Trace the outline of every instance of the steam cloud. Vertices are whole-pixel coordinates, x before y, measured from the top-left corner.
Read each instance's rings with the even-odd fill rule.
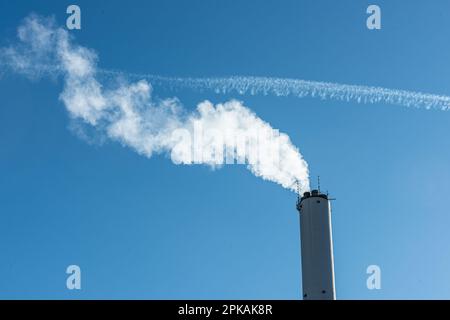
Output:
[[[77,119],[103,133],[108,137],[123,144],[148,157],[161,153],[170,154],[172,161],[178,164],[200,163],[216,167],[221,165],[220,156],[221,151],[216,145],[222,145],[227,161],[235,160],[239,163],[246,162],[248,168],[254,175],[279,184],[288,189],[295,190],[295,181],[299,183],[300,191],[309,190],[308,167],[299,151],[291,142],[288,136],[274,129],[238,101],[232,100],[223,104],[214,105],[208,101],[201,102],[195,111],[190,113],[184,109],[176,98],[158,100],[151,98],[152,86],[145,79],[130,83],[119,77],[114,81],[100,82],[98,75],[97,56],[94,51],[74,43],[65,29],[57,27],[52,19],[32,15],[28,17],[18,29],[19,42],[15,45],[0,49],[0,65],[31,78],[39,78],[43,76],[60,77],[64,78],[64,88],[59,98],[63,102],[71,117]],[[277,149],[279,156],[275,161],[265,161],[261,158],[255,160],[247,151],[251,143],[258,143],[258,154],[271,155]],[[212,79],[200,81],[201,86],[217,86]],[[220,85],[226,84],[224,90],[232,89],[231,80],[219,80]],[[194,134],[194,143],[185,136],[190,134]],[[195,133],[201,128],[201,140]],[[261,139],[261,132],[271,138]],[[244,142],[239,145],[239,137],[244,137]],[[244,84],[240,79],[236,86],[240,87]],[[189,82],[189,86],[196,85]]]

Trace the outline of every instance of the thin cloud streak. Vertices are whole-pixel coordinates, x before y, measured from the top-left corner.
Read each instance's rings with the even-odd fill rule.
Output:
[[[450,96],[371,86],[343,84],[329,82],[311,81],[299,79],[268,77],[242,76],[195,78],[189,77],[170,77],[148,74],[127,73],[119,71],[100,69],[99,72],[106,75],[125,75],[132,78],[147,79],[153,84],[173,88],[184,88],[199,91],[205,91],[209,90],[219,94],[237,93],[241,95],[261,95],[292,96],[300,98],[307,97],[318,98],[324,100],[333,100],[371,104],[382,103],[411,107],[448,111],[450,107]]]

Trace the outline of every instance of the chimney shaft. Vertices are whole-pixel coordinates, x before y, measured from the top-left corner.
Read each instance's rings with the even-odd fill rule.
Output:
[[[335,300],[334,267],[331,216],[331,206],[327,195],[321,193],[317,190],[312,190],[311,194],[307,191],[297,204],[297,208],[300,214],[302,280],[303,300]]]

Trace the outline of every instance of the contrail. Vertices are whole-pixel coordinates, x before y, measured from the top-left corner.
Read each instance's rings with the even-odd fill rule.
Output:
[[[267,77],[241,76],[199,78],[185,77],[170,77],[148,74],[127,73],[119,71],[104,69],[99,69],[98,72],[107,75],[122,75],[132,78],[148,80],[152,85],[175,89],[190,89],[198,91],[212,91],[219,94],[236,93],[243,95],[247,94],[254,95],[266,95],[304,97],[314,97],[322,99],[332,99],[342,101],[364,103],[384,103],[403,106],[446,111],[450,109],[450,96],[379,87],[360,85],[355,85],[303,80],[299,79]]]
[[[183,89],[188,89],[201,92],[210,91],[220,94],[236,93],[242,95],[261,95],[292,96],[300,98],[307,97],[318,98],[324,100],[330,99],[339,101],[363,103],[368,104],[383,103],[402,106],[446,111],[450,110],[450,96],[374,86],[346,84],[298,79],[273,77],[243,76],[215,77],[173,77],[144,73],[134,73],[102,68],[96,68],[96,74],[114,77],[121,76],[128,79],[147,80],[155,87],[161,87],[172,90]],[[14,61],[15,68],[19,67],[21,71],[31,77],[39,77],[49,75],[64,74],[64,70],[60,66],[42,62],[31,65],[21,65],[22,61]],[[11,61],[0,61],[0,65],[10,67]]]

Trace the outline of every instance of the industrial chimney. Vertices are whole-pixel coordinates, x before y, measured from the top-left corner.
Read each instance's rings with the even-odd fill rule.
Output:
[[[300,214],[301,252],[302,277],[303,300],[335,300],[334,266],[333,251],[331,216],[331,209],[330,200],[326,194],[322,194],[319,190],[313,190],[310,192],[305,192],[302,197],[297,200],[297,209]]]

